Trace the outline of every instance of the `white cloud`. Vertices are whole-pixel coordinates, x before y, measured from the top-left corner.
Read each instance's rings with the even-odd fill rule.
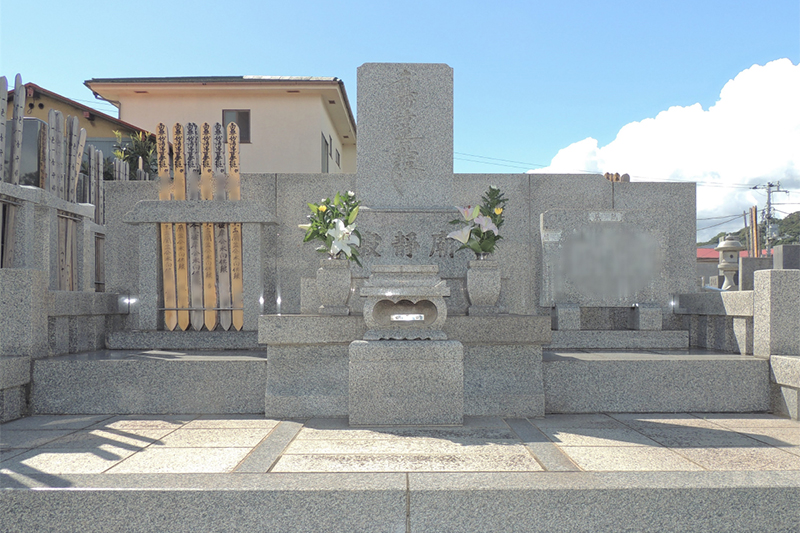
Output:
[[[764,208],[766,197],[764,193],[733,185],[754,185],[780,181],[782,187],[794,192],[774,196],[773,201],[792,204],[775,206],[786,213],[800,210],[800,71],[800,65],[793,65],[789,59],[779,59],[763,66],[757,65],[743,71],[725,84],[716,103],[705,111],[700,104],[684,107],[672,107],[652,118],[628,124],[621,128],[615,140],[601,148],[593,137],[585,139],[560,150],[548,167],[529,172],[533,173],[616,172],[630,174],[633,181],[698,181],[697,218],[703,218],[740,213],[754,205]],[[737,230],[742,224],[741,217],[727,226],[723,225],[698,233],[698,239],[706,239],[724,229]],[[715,222],[698,221],[698,228],[709,226]]]

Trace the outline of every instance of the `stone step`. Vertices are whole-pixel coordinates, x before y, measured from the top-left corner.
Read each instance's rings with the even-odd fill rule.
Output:
[[[548,349],[647,349],[689,349],[689,331],[664,330],[650,331],[626,330],[553,330],[551,343],[543,348]]]
[[[258,333],[253,331],[149,331],[123,330],[123,331],[108,332],[106,336],[106,347],[115,350],[148,350],[153,349],[176,350],[249,350],[258,348]]]
[[[80,531],[88,533],[106,531],[169,531],[173,533],[204,531],[280,531],[419,532],[442,531],[649,531],[797,531],[796,503],[800,500],[800,471],[782,472],[657,472],[421,473],[263,474],[231,475],[208,474],[114,475],[0,475],[3,497],[0,501],[0,527],[16,531]]]
[[[266,382],[266,352],[257,350],[215,351],[194,351],[190,353],[180,351],[152,350],[144,351],[108,350],[35,360],[33,366],[33,384],[31,394],[31,409],[33,414],[110,414],[263,413]]]
[[[543,372],[546,413],[651,412],[766,412],[770,410],[770,372],[768,360],[754,357],[703,350],[619,351],[575,351],[546,349],[543,353]]]

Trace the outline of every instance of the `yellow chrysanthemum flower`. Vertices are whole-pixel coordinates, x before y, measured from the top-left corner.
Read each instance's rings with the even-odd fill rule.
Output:
[[[497,216],[498,215],[502,214],[503,210],[504,209],[500,207],[496,207],[494,210],[494,212]]]
[[[320,205],[318,209],[321,212],[325,212],[327,209],[328,208],[324,205]]]

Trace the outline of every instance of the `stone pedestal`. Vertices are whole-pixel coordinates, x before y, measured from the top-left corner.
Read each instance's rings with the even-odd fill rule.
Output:
[[[580,306],[576,304],[566,303],[556,303],[554,307],[553,325],[552,328],[559,331],[568,330],[580,330],[581,328]]]
[[[660,331],[663,326],[663,316],[661,307],[657,304],[647,303],[640,303],[631,308],[630,319],[630,329],[642,331]]]
[[[349,348],[349,425],[459,425],[463,423],[464,401],[463,345],[457,341],[353,341]]]

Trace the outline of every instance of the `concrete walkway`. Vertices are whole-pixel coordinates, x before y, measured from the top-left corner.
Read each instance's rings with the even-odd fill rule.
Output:
[[[751,531],[800,531],[800,422],[765,414],[618,414],[554,415],[539,419],[467,418],[463,427],[393,427],[349,428],[346,419],[270,420],[254,415],[35,416],[0,425],[0,484],[6,497],[0,505],[0,531],[15,530],[6,520],[36,529],[54,512],[80,515],[73,524],[85,531],[106,530],[120,520],[144,520],[134,510],[143,505],[161,506],[181,497],[182,527],[170,526],[149,517],[139,530],[199,531],[195,505],[229,524],[214,531],[267,527],[273,530],[454,531],[475,530],[520,531],[559,530],[554,521],[570,520],[576,530],[619,530],[622,522],[636,530],[664,531],[691,528]],[[325,519],[308,516],[311,496],[325,500]],[[87,523],[86,506],[103,508]],[[252,496],[247,517],[238,506]],[[281,515],[294,509],[305,516],[301,519]],[[237,504],[226,501],[232,491],[238,494]],[[185,506],[190,493],[197,503]]]

